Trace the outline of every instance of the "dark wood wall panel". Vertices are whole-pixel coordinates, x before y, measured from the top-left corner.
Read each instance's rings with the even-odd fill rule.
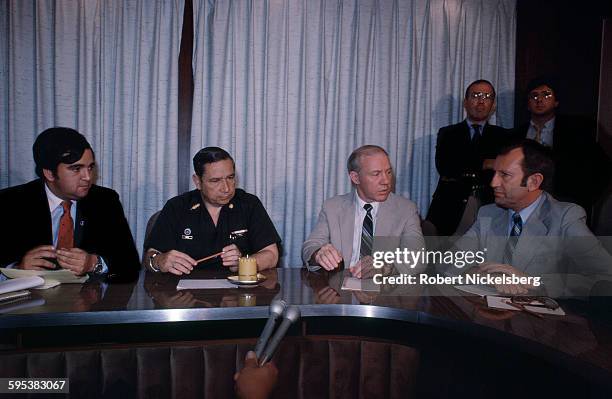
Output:
[[[597,115],[600,68],[602,27],[604,17],[611,15],[611,5],[604,2],[553,0],[517,0],[516,93],[515,124],[527,121],[526,96],[525,89],[530,80],[541,75],[555,75],[559,81],[560,113],[583,116],[595,120]]]
[[[179,178],[178,185],[178,192],[181,193],[189,190],[190,186],[191,164],[192,154],[190,154],[190,143],[193,97],[194,87],[192,61],[193,55],[193,40],[194,36],[193,15],[193,5],[192,0],[185,0],[185,4],[179,58],[179,79],[178,88],[179,92],[178,107],[178,174]]]

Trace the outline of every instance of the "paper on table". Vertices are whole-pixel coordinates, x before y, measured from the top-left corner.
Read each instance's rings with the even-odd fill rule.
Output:
[[[88,280],[88,275],[82,276],[77,276],[69,270],[64,269],[58,270],[50,270],[46,271],[38,270],[26,270],[11,268],[0,268],[0,272],[10,279],[14,279],[16,278],[38,276],[44,279],[45,284],[35,288],[38,289],[44,289],[54,287],[61,283],[83,283]]]
[[[498,291],[493,287],[488,286],[484,285],[457,285],[453,287],[465,292],[483,297],[493,295],[497,295]]]
[[[177,285],[176,290],[190,289],[218,289],[237,288],[237,286],[224,279],[181,279]]]
[[[0,282],[0,294],[11,292],[24,290],[35,287],[43,285],[46,281],[42,278],[37,276],[33,276],[27,277],[16,278]]]
[[[511,310],[515,310],[519,311],[520,310],[506,303],[512,300],[508,297],[492,296],[487,296],[487,306],[491,308],[504,309]],[[545,307],[525,305],[526,309],[535,313],[550,315],[556,315],[563,316],[566,314],[561,307],[553,310]]]
[[[353,277],[345,277],[341,289],[344,290],[354,291],[375,292],[380,292],[380,286],[374,283],[372,279],[361,279]]]

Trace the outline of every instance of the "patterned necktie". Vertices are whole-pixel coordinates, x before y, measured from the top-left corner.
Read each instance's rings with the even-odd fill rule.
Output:
[[[71,201],[63,201],[61,205],[62,205],[63,209],[63,213],[60,219],[59,232],[58,230],[57,248],[64,248],[69,249],[74,247],[74,231],[73,220],[70,213],[71,205]]]
[[[513,216],[513,223],[507,243],[504,254],[503,263],[508,264],[512,261],[512,257],[518,241],[520,235],[522,231],[522,219],[519,213],[517,211]]]
[[[541,144],[543,144],[542,139],[542,134],[543,126],[538,125],[534,124],[535,134],[534,140]]]
[[[367,211],[363,221],[361,237],[360,254],[360,259],[366,256],[372,256],[373,234],[373,220],[371,212],[374,207],[370,204],[365,204],[363,208]]]

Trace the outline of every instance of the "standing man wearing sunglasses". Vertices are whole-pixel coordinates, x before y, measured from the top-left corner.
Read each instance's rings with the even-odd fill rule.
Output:
[[[473,82],[466,89],[463,105],[467,115],[462,122],[441,128],[438,133],[435,158],[437,170],[440,176],[429,210],[427,218],[436,228],[438,235],[445,236],[463,233],[475,218],[478,207],[482,204],[491,203],[493,198],[489,184],[491,180],[493,161],[503,146],[507,144],[511,136],[506,129],[487,123],[495,108],[495,89],[489,81],[481,79]],[[466,213],[466,206],[472,210]],[[462,230],[457,232],[458,226]]]
[[[558,115],[557,112],[560,102],[557,82],[551,77],[539,77],[529,83],[527,89],[527,107],[530,113],[530,121],[522,125],[515,130],[515,134],[519,139],[524,138],[532,139],[552,149],[555,171],[552,194],[559,200],[576,203],[583,207],[587,213],[588,225],[593,228],[591,221],[593,204],[602,196],[610,181],[610,172],[612,168],[610,161],[603,150],[596,141],[596,126],[594,121],[577,117]]]

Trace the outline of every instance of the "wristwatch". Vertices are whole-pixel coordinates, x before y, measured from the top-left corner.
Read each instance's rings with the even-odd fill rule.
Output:
[[[93,269],[91,273],[95,275],[99,275],[103,274],[103,271],[104,267],[102,262],[102,258],[98,255],[96,257],[97,259]]]
[[[160,269],[155,266],[154,263],[154,258],[159,255],[160,255],[160,253],[159,251],[155,251],[154,253],[150,255],[149,260],[149,266],[152,271],[158,273],[160,272]]]

